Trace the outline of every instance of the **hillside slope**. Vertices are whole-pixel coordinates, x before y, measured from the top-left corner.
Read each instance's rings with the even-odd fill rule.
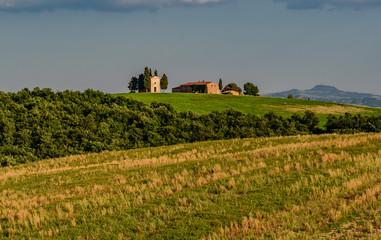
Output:
[[[381,235],[381,223],[379,216],[381,209],[381,134],[362,134],[358,135],[335,135],[247,139],[207,142],[86,155],[53,159],[0,169],[0,238],[107,239],[136,239],[151,238],[155,239],[246,238],[341,238],[375,237]]]
[[[381,109],[377,108],[365,107],[350,105],[327,102],[295,99],[285,99],[266,97],[236,96],[205,94],[196,94],[168,93],[152,94],[146,93],[142,94],[136,93],[127,93],[123,94],[116,94],[119,96],[123,96],[149,104],[150,104],[154,101],[171,104],[177,111],[193,111],[200,114],[209,113],[213,111],[222,111],[228,108],[233,108],[244,113],[251,113],[257,115],[263,115],[267,113],[272,112],[279,114],[285,117],[289,117],[295,113],[303,113],[307,110],[310,110],[317,114],[323,125],[328,114],[343,114],[347,112],[355,114],[360,113],[363,115],[381,115]]]
[[[121,96],[107,94],[89,89],[83,92],[73,91],[54,92],[50,89],[42,89],[36,88],[31,91],[27,88],[15,93],[6,93],[0,92],[0,167],[11,166],[46,159],[86,153],[169,145],[190,142],[239,138],[300,135],[316,133],[334,133],[381,132],[381,114],[374,116],[361,116],[348,114],[343,117],[337,118],[332,116],[319,120],[315,114],[310,111],[303,114],[296,114],[286,118],[274,113],[257,116],[253,114],[245,114],[233,109],[205,114],[196,114],[192,112],[177,112],[170,104],[154,103],[147,105],[142,102]],[[263,108],[266,104],[258,104],[254,106],[250,101],[262,98],[239,97],[230,100],[238,99],[240,106],[247,104],[252,107]],[[199,95],[204,98],[212,99],[212,106],[220,106],[215,101],[226,96]],[[304,106],[304,110],[328,109],[326,106],[318,105],[314,108],[311,104]],[[290,114],[293,108],[301,109],[300,102],[298,106],[284,105],[284,110]],[[354,110],[376,115],[376,111],[354,108]],[[136,96],[160,96],[171,97],[174,95],[153,95],[137,94]],[[277,106],[268,104],[267,111]],[[180,98],[187,95],[176,95]],[[344,106],[347,111],[349,106]]]

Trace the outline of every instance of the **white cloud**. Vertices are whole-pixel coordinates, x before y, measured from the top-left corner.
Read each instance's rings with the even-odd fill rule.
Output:
[[[225,2],[239,1],[237,0],[0,0],[0,10],[7,11],[37,11],[44,10],[67,9],[76,9],[80,10],[85,9],[92,9],[102,11],[130,11],[138,9],[158,9],[164,7],[183,5],[201,5]]]

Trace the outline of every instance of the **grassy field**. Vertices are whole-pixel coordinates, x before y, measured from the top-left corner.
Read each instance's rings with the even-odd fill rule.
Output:
[[[381,134],[360,134],[356,135],[333,135],[265,138],[204,142],[163,147],[65,157],[0,169],[0,238],[22,239],[175,239],[300,238],[339,238],[352,239],[363,238],[375,239],[381,235]]]
[[[291,99],[261,97],[241,96],[214,95],[210,94],[192,94],[170,93],[157,93],[153,94],[147,93],[142,94],[136,93],[126,93],[124,94],[116,94],[118,95],[125,96],[149,104],[154,101],[172,104],[171,105],[178,111],[186,111],[190,110],[200,114],[209,113],[213,111],[222,111],[228,108],[233,108],[245,113],[250,113],[258,115],[263,115],[267,113],[272,112],[279,114],[285,117],[289,117],[295,113],[303,113],[307,110],[311,110],[317,114],[322,123],[325,123],[326,116],[329,114],[343,114],[347,112],[353,113],[355,114],[360,113],[364,115],[381,115],[381,108],[374,108],[357,106],[318,101]]]

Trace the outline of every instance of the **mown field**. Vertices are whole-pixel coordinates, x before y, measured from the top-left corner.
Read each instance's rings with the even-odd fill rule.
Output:
[[[293,99],[289,99],[262,97],[240,96],[215,95],[209,94],[193,94],[171,93],[143,93],[127,93],[116,95],[125,96],[145,103],[150,104],[154,101],[172,104],[171,105],[178,111],[193,111],[200,114],[205,114],[214,111],[222,111],[228,108],[233,108],[244,113],[250,113],[258,115],[262,115],[271,112],[281,115],[285,117],[289,117],[295,113],[303,113],[307,110],[314,111],[321,121],[321,127],[326,121],[326,117],[330,114],[340,115],[347,112],[355,114],[370,115],[381,115],[381,108],[373,108],[334,103],[318,101]]]
[[[359,134],[355,135],[332,135],[265,138],[216,141],[85,155],[53,159],[0,169],[0,238],[21,239],[179,239],[296,238],[333,238],[354,239],[363,237],[377,239],[381,234],[381,134]]]

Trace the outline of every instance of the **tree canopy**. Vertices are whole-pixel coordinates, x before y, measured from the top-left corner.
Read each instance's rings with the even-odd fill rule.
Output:
[[[248,82],[244,84],[244,94],[247,95],[258,96],[258,87],[255,85],[249,82]]]
[[[131,92],[133,93],[137,91],[138,89],[138,78],[134,77],[132,77],[129,83],[128,87],[130,91]]]
[[[166,74],[164,73],[160,81],[160,88],[164,90],[166,90],[168,87],[168,79]]]

